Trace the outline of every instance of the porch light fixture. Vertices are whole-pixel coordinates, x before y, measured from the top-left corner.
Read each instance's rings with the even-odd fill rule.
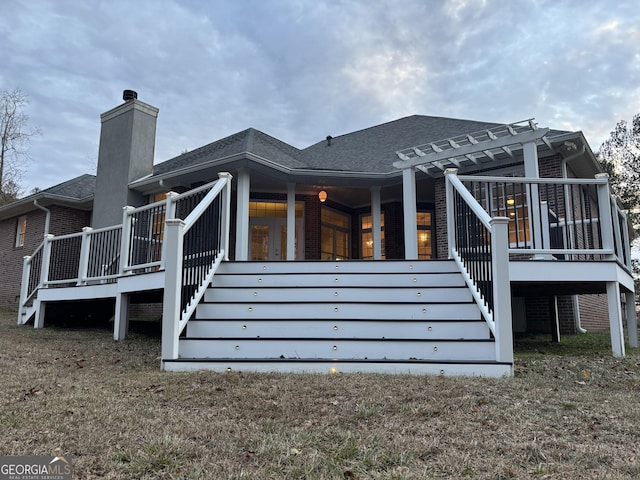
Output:
[[[318,197],[321,203],[323,203],[326,201],[327,197],[327,193],[325,190],[321,190],[318,194]]]

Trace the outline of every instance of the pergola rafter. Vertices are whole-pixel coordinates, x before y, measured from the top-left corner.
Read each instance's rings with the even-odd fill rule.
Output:
[[[499,126],[483,131],[475,132],[407,148],[396,152],[400,160],[395,162],[394,166],[402,170],[409,168],[416,168],[431,176],[439,175],[445,170],[452,167],[460,168],[464,160],[479,165],[484,157],[489,161],[495,161],[498,155],[505,154],[512,158],[514,157],[513,149],[516,149],[525,144],[539,141],[550,147],[549,140],[545,137],[549,132],[549,128],[539,128],[532,119]]]

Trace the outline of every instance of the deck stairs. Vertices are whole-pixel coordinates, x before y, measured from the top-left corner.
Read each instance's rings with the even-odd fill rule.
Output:
[[[388,261],[316,262],[228,262],[221,265],[203,299],[179,340],[179,355],[177,359],[163,360],[163,368],[170,370],[258,371],[336,372],[378,372],[447,375],[477,375],[496,376],[509,375],[513,364],[496,362],[495,342],[455,263],[451,261]]]

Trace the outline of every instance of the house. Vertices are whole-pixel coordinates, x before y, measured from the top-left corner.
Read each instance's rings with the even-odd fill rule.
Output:
[[[19,322],[43,326],[50,308],[61,302],[107,300],[114,310],[114,339],[124,339],[131,305],[140,298],[162,301],[162,367],[169,370],[230,369],[301,371],[381,371],[446,374],[512,375],[513,369],[513,332],[546,331],[554,336],[587,328],[611,328],[613,355],[625,355],[625,330],[630,347],[638,342],[626,216],[610,193],[608,182],[582,133],[541,128],[532,120],[506,124],[414,115],[344,135],[329,136],[302,150],[251,128],[155,165],[153,155],[158,109],[137,99],[137,93],[125,90],[124,103],[103,114],[97,177],[83,176],[0,208],[3,235],[4,303],[18,303]],[[17,259],[25,257],[19,281]]]

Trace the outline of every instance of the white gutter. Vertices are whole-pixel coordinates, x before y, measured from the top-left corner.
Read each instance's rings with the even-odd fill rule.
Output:
[[[39,209],[45,212],[46,214],[45,221],[45,225],[44,229],[43,236],[47,236],[49,233],[50,223],[51,211],[48,209],[38,204],[38,199],[34,199],[33,204]]]
[[[579,302],[578,295],[573,295],[572,298],[574,316],[575,326],[577,331],[581,333],[587,333],[587,330],[582,327],[581,323]],[[568,178],[567,163],[575,158],[582,155],[586,152],[586,148],[583,143],[581,151],[575,153],[567,157],[563,158],[561,165],[561,169],[563,178]],[[569,205],[568,192],[565,192],[565,205]]]

